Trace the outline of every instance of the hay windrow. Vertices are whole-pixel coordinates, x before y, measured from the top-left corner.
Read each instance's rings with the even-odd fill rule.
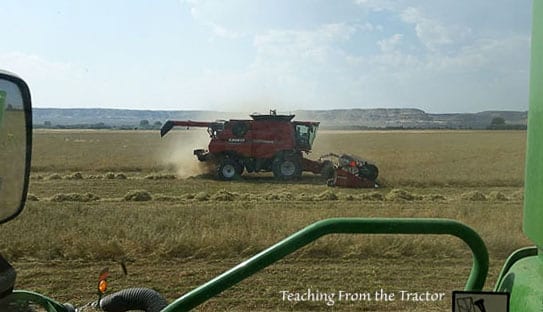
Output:
[[[489,199],[495,201],[508,201],[509,199],[500,191],[493,191],[489,193],[488,198]]]
[[[53,195],[50,199],[49,197],[49,201],[56,202],[63,202],[67,201],[78,202],[86,202],[97,201],[101,199],[100,197],[95,194],[87,192],[88,193],[60,193]]]
[[[403,189],[392,189],[385,197],[386,200],[393,201],[408,201],[421,200],[423,196],[419,195],[413,194]]]
[[[71,174],[64,177],[64,179],[71,180],[80,180],[84,178],[81,172],[75,172]]]
[[[334,200],[338,200],[338,196],[331,190],[327,190],[319,194],[314,197],[314,200],[321,201]]]
[[[381,201],[385,200],[385,196],[381,193],[374,191],[371,192],[367,193],[363,193],[361,196],[362,200]]]
[[[430,201],[445,201],[446,199],[446,197],[440,194],[429,194],[427,195],[423,195],[423,200]]]
[[[233,192],[229,192],[224,189],[220,190],[211,196],[211,199],[217,201],[233,201],[237,198],[235,197],[239,196],[239,195]]]
[[[511,198],[515,200],[523,200],[524,198],[524,191],[525,190],[521,189],[517,191],[516,191],[511,194]]]
[[[262,198],[258,196],[251,193],[243,193],[239,195],[239,200],[244,201],[256,201],[258,200]]]
[[[206,192],[204,191],[200,191],[202,192],[197,193],[194,197],[195,200],[200,201],[208,201],[210,199],[210,195]]]
[[[314,200],[314,196],[310,194],[302,193],[301,193],[296,196],[296,200],[303,201],[312,201]]]
[[[123,197],[125,201],[149,201],[153,199],[151,193],[145,190],[132,190],[128,192]]]
[[[39,201],[39,198],[33,194],[29,193],[28,192],[26,199],[28,201]]]
[[[62,176],[61,175],[57,173],[54,173],[46,177],[47,180],[58,180],[62,179]]]
[[[265,194],[264,193],[263,197],[265,200],[269,200],[274,201],[274,200],[278,201],[287,200],[293,200],[294,198],[294,196],[289,192],[270,192]]]
[[[461,199],[471,201],[486,201],[487,199],[487,198],[482,192],[478,191],[470,191],[472,192],[467,192],[462,194],[461,197]]]
[[[266,200],[281,200],[280,195],[276,193],[270,192],[271,193],[267,193],[263,195],[263,198]]]
[[[123,180],[127,179],[127,176],[123,173],[118,173],[115,175],[115,179],[119,179]]]

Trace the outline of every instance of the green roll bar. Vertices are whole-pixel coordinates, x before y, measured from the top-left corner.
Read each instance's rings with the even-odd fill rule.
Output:
[[[321,237],[330,234],[446,234],[455,236],[463,240],[471,249],[473,256],[473,263],[471,271],[465,286],[465,290],[482,290],[488,273],[489,259],[487,248],[479,235],[471,228],[457,221],[448,219],[393,218],[331,218],[314,223],[281,241],[206,283],[187,293],[166,307],[162,312],[186,311],[196,307],[202,303],[257,272]]]

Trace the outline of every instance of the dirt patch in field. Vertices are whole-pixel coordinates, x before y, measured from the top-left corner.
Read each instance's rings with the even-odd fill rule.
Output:
[[[63,202],[67,201],[80,202],[85,202],[96,201],[101,199],[98,195],[88,192],[86,193],[60,193],[53,195],[50,199],[49,197],[49,201],[56,202]]]
[[[153,199],[151,193],[145,190],[134,190],[127,192],[123,197],[125,201],[149,201]]]

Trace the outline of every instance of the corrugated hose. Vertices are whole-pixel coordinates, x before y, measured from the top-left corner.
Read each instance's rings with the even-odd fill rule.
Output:
[[[146,312],[158,312],[168,305],[168,303],[162,295],[154,290],[147,288],[131,288],[129,289],[125,289],[109,295],[101,299],[99,303],[101,310],[108,312],[123,312],[131,310],[142,310]]]

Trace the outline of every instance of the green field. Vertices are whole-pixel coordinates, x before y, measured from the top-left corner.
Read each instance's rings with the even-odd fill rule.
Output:
[[[208,139],[204,131],[174,131],[162,140],[157,132],[135,131],[35,131],[29,202],[22,216],[0,228],[2,254],[13,261],[19,271],[17,288],[37,290],[59,300],[80,304],[95,299],[96,278],[102,266],[109,266],[113,274],[110,284],[112,291],[131,286],[153,287],[172,300],[252,255],[311,223],[329,217],[442,217],[460,220],[479,232],[489,248],[491,266],[486,288],[491,289],[504,260],[516,248],[530,244],[521,231],[523,170],[526,132],[522,131],[395,131],[323,132],[318,135],[311,158],[330,152],[352,153],[375,162],[379,166],[382,188],[375,190],[332,189],[312,174],[304,175],[301,181],[284,183],[276,181],[269,174],[247,175],[239,181],[221,182],[213,180],[208,168],[201,167],[192,155],[192,149],[205,147]],[[281,291],[304,292],[310,289],[322,292],[373,292],[381,290],[398,293],[402,290],[421,292],[446,292],[444,300],[433,302],[388,301],[335,302],[334,310],[407,311],[448,311],[450,304],[450,291],[463,288],[471,265],[470,249],[455,238],[438,236],[332,235],[306,247],[203,305],[201,310],[330,310],[324,302],[291,302],[282,300]],[[121,261],[127,264],[129,275],[123,276],[120,266]]]

